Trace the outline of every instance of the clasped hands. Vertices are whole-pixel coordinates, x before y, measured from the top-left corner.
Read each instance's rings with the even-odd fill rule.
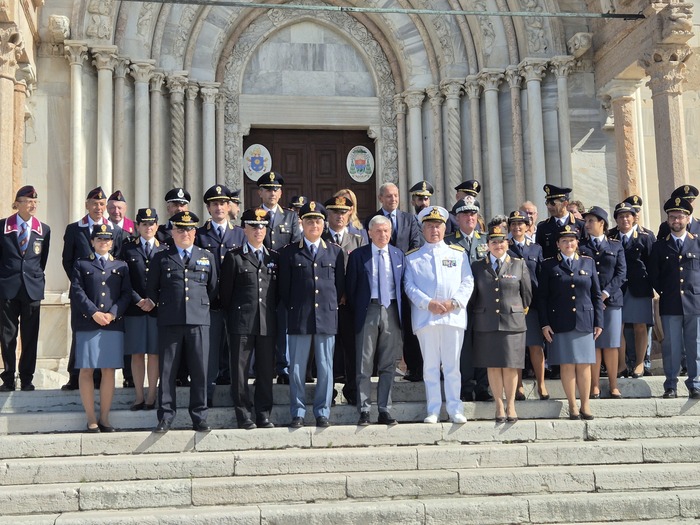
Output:
[[[441,315],[449,313],[455,309],[451,299],[445,299],[443,300],[431,299],[428,305],[428,310],[432,313],[436,315]]]
[[[114,315],[108,312],[98,312],[93,313],[92,318],[98,325],[102,326],[106,326],[111,323],[115,319]]]

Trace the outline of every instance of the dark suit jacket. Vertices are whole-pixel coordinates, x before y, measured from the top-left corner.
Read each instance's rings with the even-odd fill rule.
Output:
[[[207,251],[196,246],[192,247],[191,258],[186,269],[184,265],[177,247],[174,245],[156,254],[151,262],[147,286],[147,295],[158,307],[158,326],[206,325],[207,327],[210,323],[210,304],[217,291],[217,274],[214,256]]]
[[[557,233],[560,227],[556,219],[551,217],[538,223],[535,238],[535,242],[541,246],[545,258],[555,257],[559,251],[556,243]],[[584,225],[584,221],[580,219],[576,219],[570,212],[566,224],[570,224],[578,229],[581,242],[586,235]]]
[[[354,233],[348,230],[342,237],[340,245],[339,245],[343,252],[345,267],[347,267],[349,253],[362,246],[368,243],[360,233]],[[335,243],[335,241],[332,237],[330,232],[327,228],[322,237],[326,242]]]
[[[144,311],[135,305],[147,296],[146,284],[152,259],[156,253],[166,250],[168,246],[161,244],[156,238],[154,241],[154,246],[150,261],[146,256],[140,237],[136,237],[132,242],[125,243],[118,258],[126,262],[129,268],[129,272],[132,288],[132,300],[126,312],[126,316],[135,316],[150,315],[154,318],[157,314],[157,307],[149,312]]]
[[[649,259],[653,243],[656,241],[654,234],[640,228],[636,228],[633,232],[627,245],[624,249],[627,271],[627,280],[622,286],[623,296],[627,288],[634,297],[653,297],[653,289],[648,271]],[[609,233],[610,238],[620,240],[622,236],[617,228],[612,228]]]
[[[623,307],[623,293],[621,288],[626,280],[627,269],[624,251],[621,242],[617,240],[604,238],[601,244],[600,251],[596,249],[591,239],[586,239],[579,244],[579,252],[583,255],[593,258],[596,264],[601,291],[607,291],[610,295],[605,302],[606,306]]]
[[[414,215],[398,209],[396,211],[396,228],[392,230],[392,234],[390,244],[398,248],[405,253],[410,250],[421,246],[423,237],[420,226],[417,221]],[[374,216],[381,215],[385,215],[383,209],[380,208],[376,213],[367,218],[364,225],[365,229],[369,230],[369,222]]]
[[[0,243],[0,299],[12,299],[16,297],[23,283],[31,301],[39,301],[44,298],[45,280],[44,272],[49,254],[50,236],[50,227],[32,216],[29,225],[29,236],[25,254],[21,255],[17,237],[17,213],[0,221],[0,227],[3,233]]]
[[[527,330],[525,316],[532,300],[532,287],[528,269],[524,260],[507,255],[498,276],[490,263],[490,256],[475,262],[471,265],[474,281],[474,289],[470,302],[470,308],[474,330],[484,332],[500,331],[523,332]]]
[[[371,298],[372,260],[372,246],[368,244],[353,251],[349,256],[346,277],[346,297],[354,315],[354,325],[355,333],[359,333],[364,324]],[[406,267],[404,253],[396,247],[389,245],[388,250],[392,267],[399,317],[401,323],[402,305],[402,283]]]
[[[287,310],[288,318],[288,333],[296,335],[303,334],[336,334],[338,322],[338,303],[344,292],[345,277],[343,253],[339,246],[321,240],[315,259],[312,259],[303,239],[297,243],[287,245],[280,253],[279,269],[280,275],[280,296]]]
[[[659,307],[660,315],[700,315],[700,237],[688,232],[680,254],[670,233],[664,238],[657,240],[653,245],[650,259],[649,272],[653,286],[660,296]]]
[[[72,272],[75,261],[80,258],[89,257],[93,252],[90,236],[91,234],[87,215],[78,221],[70,224],[66,227],[64,238],[64,244],[62,252],[62,263],[64,270],[69,278],[72,279]],[[114,226],[108,219],[103,219],[103,223],[112,229],[113,233],[113,246],[109,253],[116,257],[121,251],[122,245],[128,236],[124,232],[121,228]]]
[[[132,291],[128,268],[125,262],[117,260],[110,256],[103,269],[93,253],[90,257],[78,259],[74,266],[70,290],[71,312],[71,326],[74,331],[92,331],[97,330],[124,331],[124,322],[123,317],[131,300]],[[98,311],[115,315],[115,320],[106,326],[101,326],[92,319],[92,315]]]
[[[555,333],[562,333],[574,330],[593,333],[594,327],[605,328],[603,318],[603,305],[599,282],[594,261],[590,257],[575,255],[572,271],[565,267],[561,255],[543,261],[538,278],[539,286],[538,290],[537,303],[540,327],[549,325]]]
[[[272,224],[268,225],[267,232],[264,242],[265,247],[279,251],[288,244],[292,243],[296,243],[301,240],[302,235],[299,229],[299,217],[295,211],[283,208],[279,205],[276,213],[275,213]]]
[[[262,266],[246,241],[243,246],[227,253],[224,260],[220,277],[219,293],[222,307],[226,312],[228,333],[236,335],[250,335],[273,336],[277,334],[278,270],[279,253],[263,248],[264,253]]]

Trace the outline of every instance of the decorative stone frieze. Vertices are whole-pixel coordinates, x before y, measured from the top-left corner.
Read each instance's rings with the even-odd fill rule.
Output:
[[[24,52],[24,43],[20,33],[16,25],[11,23],[7,24],[4,23],[0,25],[0,77],[10,79],[14,82],[18,63]]]

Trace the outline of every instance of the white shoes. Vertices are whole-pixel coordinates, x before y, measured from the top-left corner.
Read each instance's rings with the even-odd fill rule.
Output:
[[[463,424],[467,422],[467,418],[462,414],[458,413],[451,417],[451,421],[455,424]]]
[[[430,414],[424,419],[424,423],[433,424],[439,423],[438,422],[438,415],[434,414]]]

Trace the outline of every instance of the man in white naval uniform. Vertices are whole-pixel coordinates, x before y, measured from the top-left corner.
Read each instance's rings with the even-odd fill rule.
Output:
[[[427,412],[426,423],[438,423],[442,401],[440,381],[440,365],[442,364],[447,413],[453,423],[466,423],[460,396],[461,383],[460,366],[460,355],[467,322],[466,307],[473,290],[474,282],[468,256],[463,247],[456,245],[447,245],[443,239],[449,214],[445,208],[434,206],[422,210],[419,217],[426,242],[422,247],[407,252],[406,257],[405,291],[411,303],[411,314],[414,332],[419,341],[424,362],[423,374],[427,400]]]

